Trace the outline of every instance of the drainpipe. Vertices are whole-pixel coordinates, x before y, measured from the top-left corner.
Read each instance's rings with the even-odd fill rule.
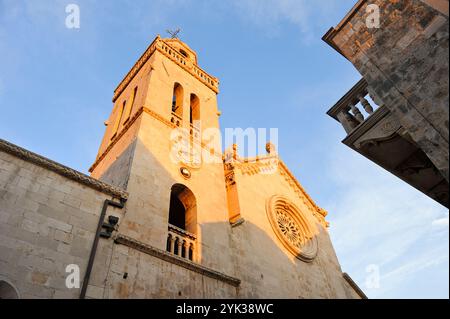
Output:
[[[86,294],[87,289],[89,280],[93,266],[97,249],[98,244],[106,213],[108,206],[111,206],[122,209],[124,206],[126,200],[121,199],[119,203],[112,200],[104,200],[104,202],[100,216],[92,247],[87,267],[82,286],[79,299],[84,299]]]

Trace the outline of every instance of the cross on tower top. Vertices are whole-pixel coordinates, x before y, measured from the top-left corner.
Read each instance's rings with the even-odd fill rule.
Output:
[[[171,38],[174,39],[178,38],[178,34],[182,31],[181,30],[180,28],[175,29],[177,30],[173,30],[167,29],[166,32],[170,34]]]

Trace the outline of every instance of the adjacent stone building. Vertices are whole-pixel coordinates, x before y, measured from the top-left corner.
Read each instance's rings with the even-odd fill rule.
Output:
[[[331,29],[324,35],[323,39],[352,63],[361,74],[363,78],[353,87],[328,111],[329,115],[341,123],[347,134],[344,143],[448,208],[449,200],[449,101],[448,87],[449,83],[448,18],[449,0],[360,0],[336,27]]]
[[[179,39],[162,39],[158,35],[114,91],[113,107],[97,157],[87,176],[0,139],[0,297],[45,298],[364,298],[364,294],[341,269],[327,231],[326,212],[315,204],[278,156],[273,145],[267,143],[267,154],[253,158],[240,158],[235,145],[223,155],[220,140],[216,140],[220,113],[217,106],[218,80],[198,67],[197,54]],[[80,285],[76,287],[77,266],[79,271]]]

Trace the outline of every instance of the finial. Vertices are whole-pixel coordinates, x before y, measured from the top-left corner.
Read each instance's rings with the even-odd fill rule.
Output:
[[[276,148],[274,144],[270,142],[267,142],[266,145],[266,151],[268,154],[272,154],[272,155],[276,154]]]
[[[181,30],[180,28],[175,29],[177,30],[173,30],[167,29],[166,32],[169,33],[172,39],[176,39],[178,38],[178,34],[182,31]]]

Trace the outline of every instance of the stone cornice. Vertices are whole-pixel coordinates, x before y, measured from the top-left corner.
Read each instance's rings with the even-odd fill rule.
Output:
[[[252,159],[250,158],[238,158],[228,165],[225,163],[226,174],[229,174],[229,170],[233,171],[235,167],[239,168],[243,174],[247,174],[252,175],[261,172],[260,169],[264,169],[267,165],[264,164],[265,161],[272,161],[276,159],[280,173],[294,190],[299,197],[304,203],[305,205],[309,207],[312,213],[323,227],[329,227],[329,223],[325,219],[327,211],[317,205],[301,185],[283,161],[279,157],[272,155],[268,155],[266,156],[259,156]],[[247,170],[246,166],[251,166]]]
[[[328,44],[344,57],[347,58],[339,48],[334,42],[334,38],[339,31],[349,22],[358,11],[367,1],[368,0],[358,0],[358,1],[353,7],[346,15],[336,27],[332,27],[323,35],[322,40]]]
[[[285,163],[281,160],[280,161],[280,165],[281,167],[284,171],[287,176],[293,181],[296,186],[300,191],[307,199],[312,206],[318,213],[324,217],[328,216],[327,215],[327,212],[322,208],[318,206],[301,185],[296,178],[288,168]]]
[[[178,65],[208,87],[216,93],[219,93],[219,83],[218,79],[210,75],[202,69],[199,66],[184,58],[181,54],[177,53],[177,50],[169,44],[160,38],[156,46],[156,49],[172,61]],[[169,50],[166,49],[169,48]]]
[[[175,124],[171,122],[161,115],[157,113],[146,107],[141,107],[132,117],[114,138],[113,138],[108,146],[101,154],[92,165],[89,169],[89,172],[93,172],[98,165],[105,157],[120,139],[128,130],[141,115],[141,114],[145,113],[151,116],[160,122],[173,129],[178,128]],[[214,151],[213,155],[222,160],[222,153]],[[201,147],[206,149],[207,146],[204,142],[200,143]]]
[[[122,234],[118,234],[115,239],[115,243],[124,245],[131,248],[152,256],[179,266],[208,277],[221,281],[234,287],[239,287],[241,280],[227,275],[222,273],[192,262],[184,258],[179,257],[157,248],[146,244]]]
[[[127,122],[126,124],[120,131],[111,141],[107,147],[95,161],[91,166],[89,169],[89,172],[92,173],[98,165],[106,156],[109,152],[120,139],[128,130],[134,123],[137,120],[144,110],[144,107],[141,107]]]
[[[368,299],[368,298],[365,294],[353,280],[347,273],[343,273],[343,277],[346,281],[354,290],[362,299]]]
[[[342,142],[347,145],[352,146],[355,141],[367,132],[378,123],[385,117],[390,113],[388,108],[384,104],[377,109],[366,119],[350,132],[345,138]]]
[[[156,43],[160,38],[159,34],[152,42],[141,56],[126,75],[123,80],[122,80],[114,91],[114,93],[112,101],[115,102],[117,98],[124,90],[134,77],[148,60],[150,57],[154,52],[156,48]]]
[[[115,102],[118,97],[125,89],[132,80],[149,59],[156,50],[161,53],[183,69],[189,73],[212,90],[216,93],[220,92],[218,88],[219,84],[218,79],[210,75],[199,67],[179,54],[176,49],[162,39],[158,36],[152,42],[130,70],[114,91],[114,93],[112,101]]]
[[[93,178],[75,170],[53,161],[49,159],[1,139],[0,140],[0,150],[23,160],[47,169],[67,178],[91,188],[104,193],[118,198],[125,201],[128,197],[128,193],[126,191]]]

